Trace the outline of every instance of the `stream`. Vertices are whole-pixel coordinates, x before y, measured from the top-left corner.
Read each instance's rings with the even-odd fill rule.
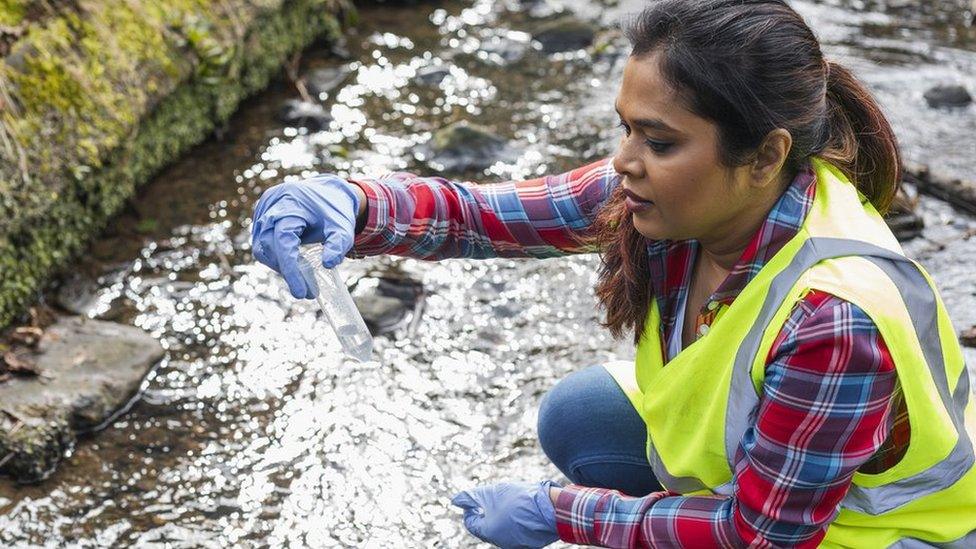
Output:
[[[633,356],[633,348],[600,328],[593,292],[599,258],[589,255],[540,260],[453,260],[434,263],[389,256],[345,261],[339,269],[357,294],[369,293],[385,280],[407,279],[422,284],[423,296],[404,318],[374,340],[376,363],[346,362],[314,302],[293,300],[275,273],[251,259],[250,212],[264,188],[318,172],[376,175],[399,169],[427,175],[438,173],[418,152],[438,129],[463,119],[485,126],[519,153],[479,173],[444,174],[485,183],[557,173],[612,154],[618,138],[613,103],[628,48],[612,24],[642,2],[593,0],[533,2],[479,1],[365,5],[344,49],[316,46],[303,54],[299,74],[336,74],[339,85],[315,98],[334,119],[318,132],[280,122],[280,106],[300,93],[285,79],[245,103],[225,128],[146,184],[63,282],[91,297],[90,316],[139,326],[164,343],[166,358],[145,380],[141,397],[106,429],[81,441],[52,477],[23,487],[0,479],[0,547],[475,547],[448,499],[459,490],[494,481],[560,478],[537,444],[534,422],[540,398],[559,378],[585,366]],[[970,180],[976,179],[976,107],[930,109],[922,94],[935,84],[961,84],[976,94],[976,29],[964,23],[967,1],[923,3],[895,0],[793,2],[824,43],[826,54],[850,66],[876,93],[896,129],[906,158]],[[918,206],[927,228],[904,246],[933,274],[958,331],[976,324],[976,218],[923,195]],[[530,34],[562,10],[598,25],[596,49],[547,54],[532,45]],[[966,349],[968,364],[976,364],[976,349]]]

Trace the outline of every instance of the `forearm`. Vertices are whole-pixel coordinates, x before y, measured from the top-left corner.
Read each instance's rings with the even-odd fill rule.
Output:
[[[424,259],[510,257],[533,257],[540,258],[594,251],[582,238],[597,211],[619,180],[607,159],[565,173],[531,180],[484,185],[452,181],[439,177],[422,177],[404,172],[395,172],[379,178],[350,180],[365,197],[357,216],[360,225],[353,251],[358,255],[392,254]]]

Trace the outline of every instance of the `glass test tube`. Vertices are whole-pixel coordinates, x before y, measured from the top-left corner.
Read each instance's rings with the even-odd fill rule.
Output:
[[[372,353],[372,337],[336,268],[328,269],[321,263],[321,245],[302,247],[299,257],[299,269],[306,282],[312,290],[325,316],[332,327],[346,355],[361,362],[370,361]]]

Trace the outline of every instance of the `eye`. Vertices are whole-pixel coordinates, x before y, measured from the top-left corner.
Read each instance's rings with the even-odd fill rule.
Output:
[[[616,126],[624,130],[624,134],[629,136],[630,134],[630,129],[621,119]]]
[[[664,153],[668,151],[674,144],[670,142],[665,142],[646,139],[645,143],[650,149],[656,153]]]

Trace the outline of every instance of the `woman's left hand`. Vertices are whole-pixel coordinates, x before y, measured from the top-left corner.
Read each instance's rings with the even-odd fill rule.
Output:
[[[470,533],[482,540],[505,549],[530,549],[543,547],[558,540],[554,507],[550,498],[550,487],[559,485],[549,481],[538,483],[502,483],[479,487],[459,493],[452,500],[452,504],[464,510],[464,525]]]

